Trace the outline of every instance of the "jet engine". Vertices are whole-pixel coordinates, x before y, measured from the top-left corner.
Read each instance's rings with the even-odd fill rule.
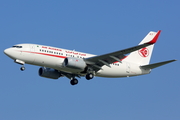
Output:
[[[68,68],[77,70],[82,71],[84,70],[87,65],[83,59],[76,58],[72,57],[68,57],[66,58],[65,58],[63,63],[63,67],[67,67]]]
[[[59,79],[57,78],[61,77],[61,73],[54,69],[50,68],[41,67],[39,70],[39,76],[47,78],[55,79]]]

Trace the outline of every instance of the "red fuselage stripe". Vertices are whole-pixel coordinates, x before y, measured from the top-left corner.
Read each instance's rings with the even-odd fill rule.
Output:
[[[31,53],[43,55],[55,57],[62,58],[68,58],[65,56],[55,55],[51,54],[43,53],[36,52],[26,51],[20,51],[22,52]],[[125,57],[120,60],[121,61],[127,57],[126,55]],[[117,61],[113,63],[118,63],[118,61]]]

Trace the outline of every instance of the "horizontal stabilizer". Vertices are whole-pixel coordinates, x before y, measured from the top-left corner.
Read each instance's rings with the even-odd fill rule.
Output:
[[[141,68],[148,69],[155,69],[153,68],[159,67],[166,64],[176,61],[177,60],[168,60],[170,61],[166,61],[152,64],[141,66]]]

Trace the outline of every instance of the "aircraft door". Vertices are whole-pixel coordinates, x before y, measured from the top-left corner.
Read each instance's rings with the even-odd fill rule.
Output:
[[[32,51],[33,53],[35,49],[34,45],[29,45],[31,53]]]
[[[33,51],[34,53],[34,45],[25,44],[24,46],[23,44],[23,47],[20,53],[20,58],[19,59],[27,63],[32,64],[34,61],[34,56],[33,58],[34,54]]]
[[[30,54],[31,58],[30,58],[32,62],[33,64],[35,60],[34,51],[35,53],[35,45],[31,45],[31,43],[29,46],[30,50]]]

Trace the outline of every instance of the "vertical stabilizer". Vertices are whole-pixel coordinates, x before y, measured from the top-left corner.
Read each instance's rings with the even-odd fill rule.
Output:
[[[157,40],[159,35],[161,31],[156,32],[150,31],[152,32],[149,32],[146,36],[139,44],[139,45],[144,44],[150,42],[150,44],[152,45],[145,47],[139,50],[133,52],[128,55],[124,60],[129,62],[136,63],[141,65],[145,65],[149,64],[153,50],[155,41],[154,43],[154,39],[155,40]],[[153,43],[151,44],[152,41]]]

